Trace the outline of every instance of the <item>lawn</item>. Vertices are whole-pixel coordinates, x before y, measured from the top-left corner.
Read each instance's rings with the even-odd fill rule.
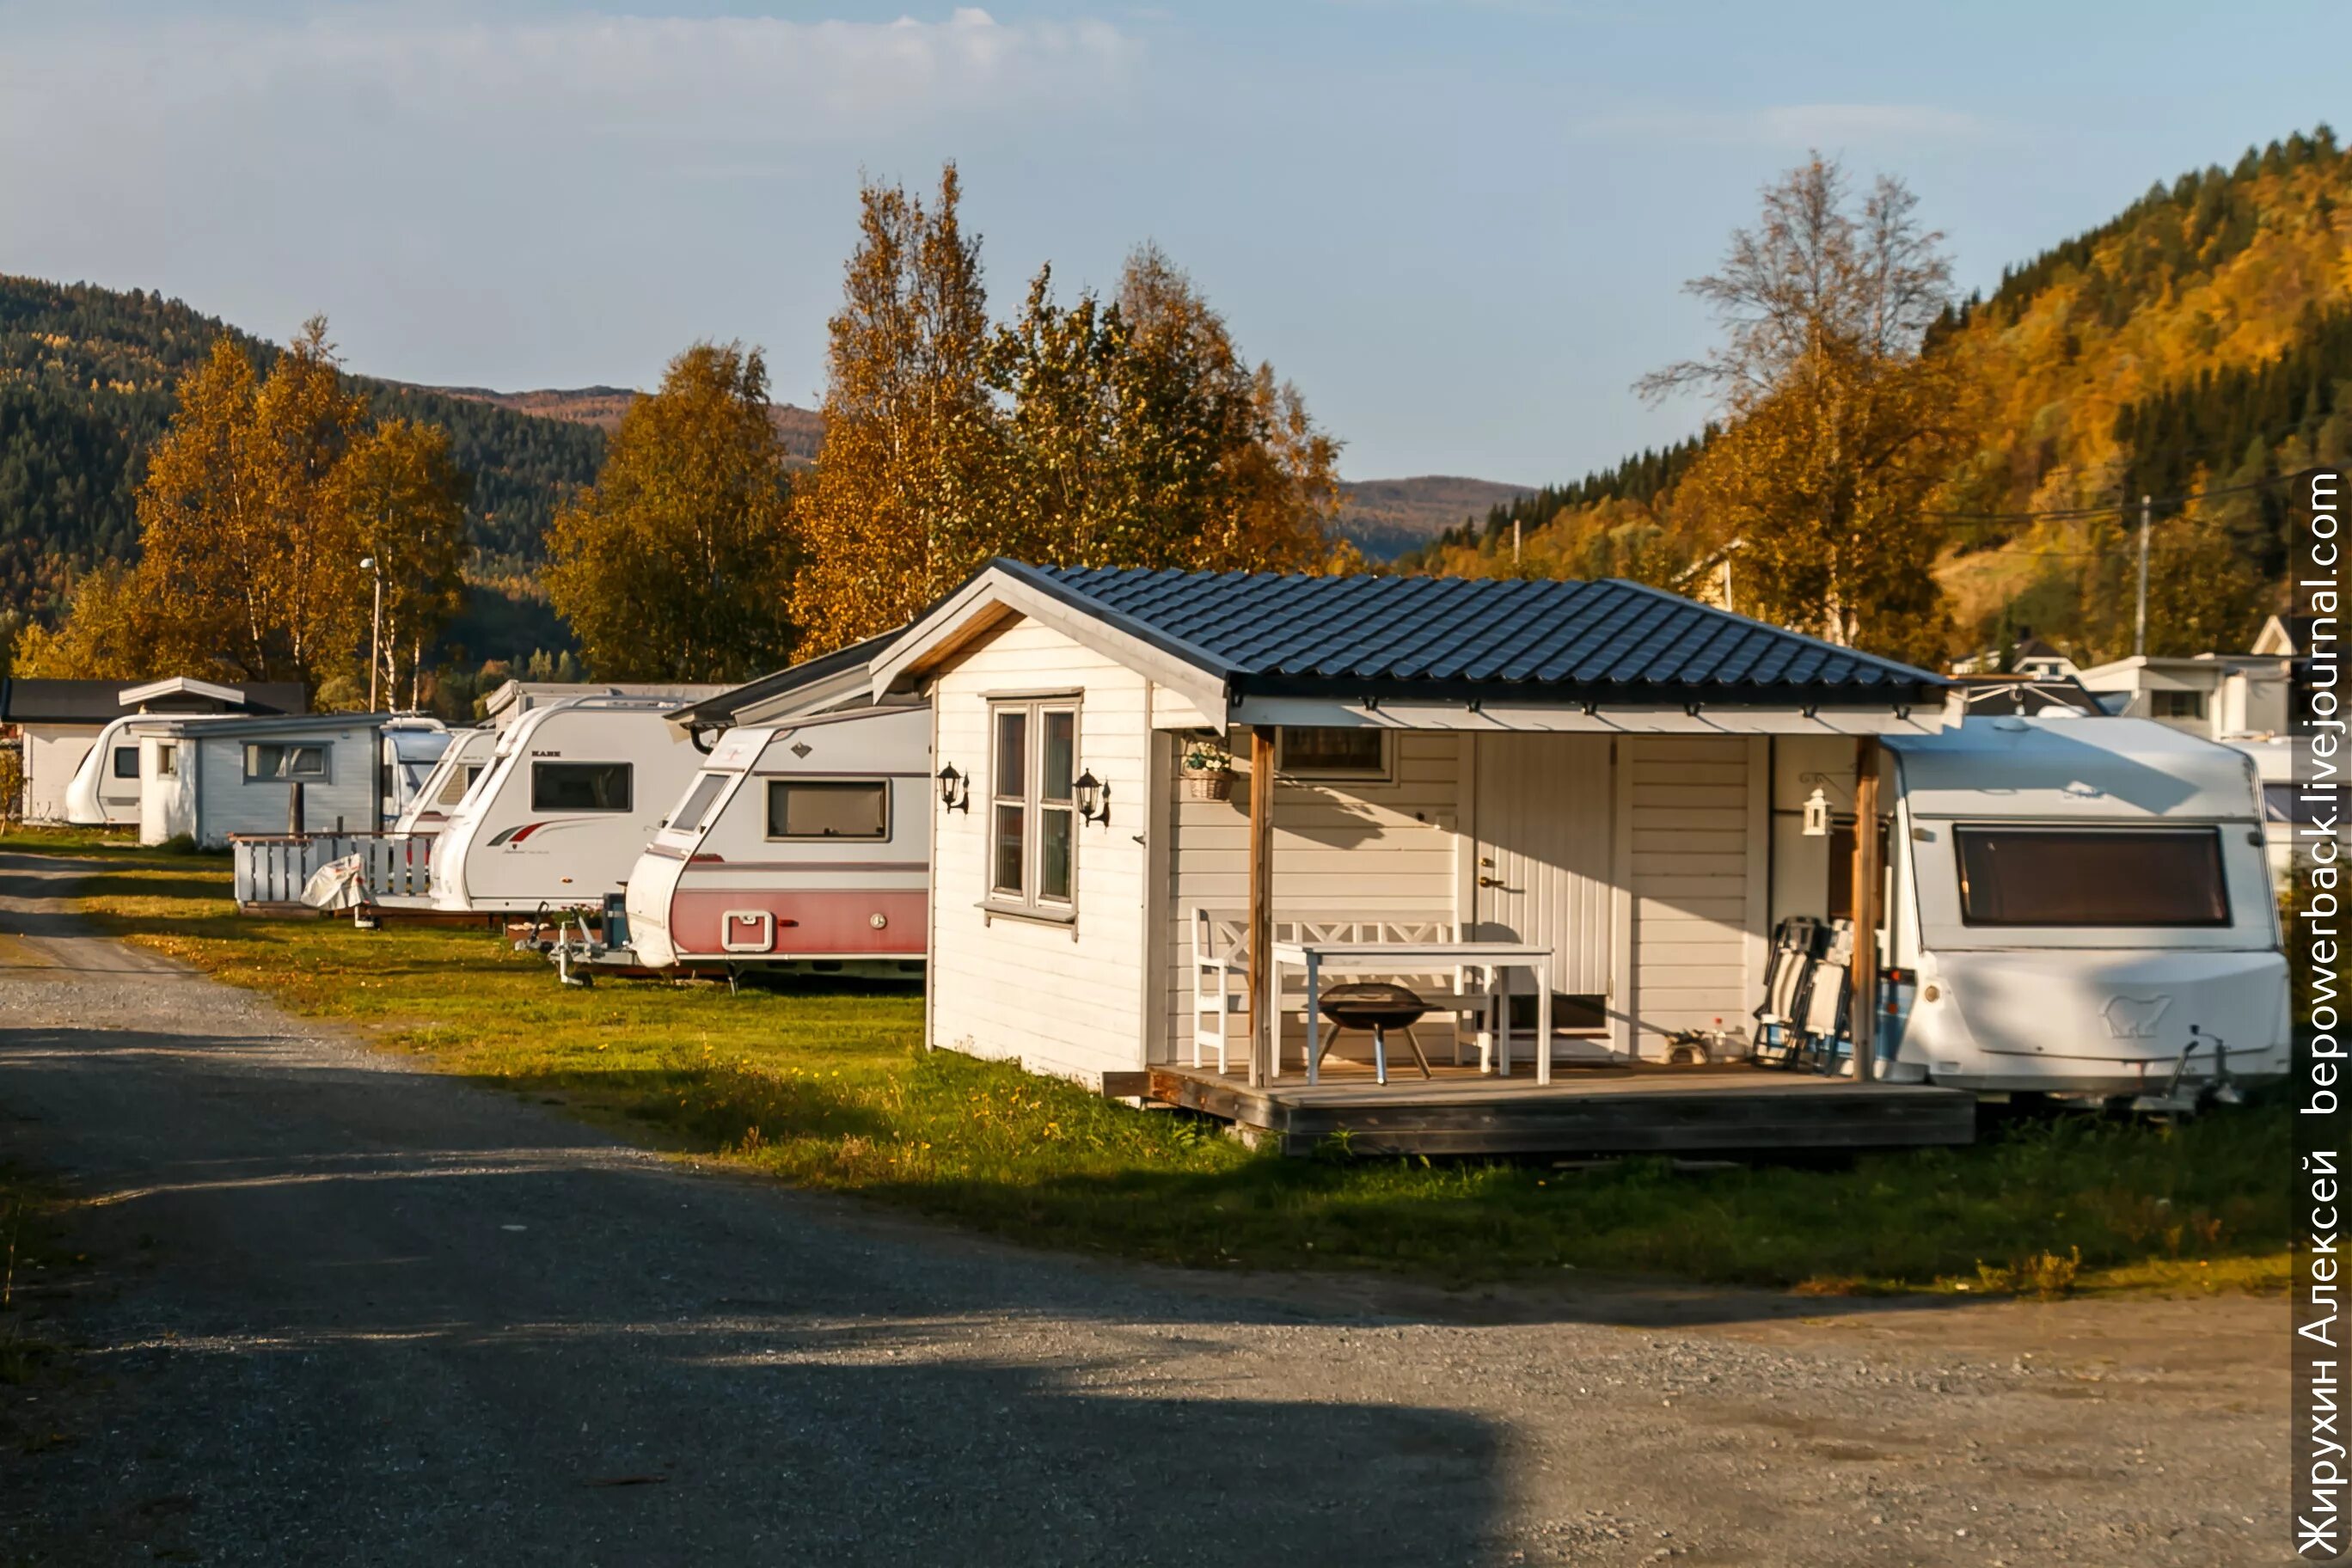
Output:
[[[2277,1289],[2285,1280],[2290,1131],[2283,1105],[2249,1106],[2171,1127],[2073,1117],[2021,1123],[1970,1149],[1869,1156],[1836,1165],[1691,1170],[1647,1159],[1571,1172],[1540,1164],[1284,1157],[1246,1150],[1189,1115],[1137,1110],[1011,1068],[919,1049],[921,999],[910,991],[830,986],[774,990],[606,980],[590,990],[560,987],[550,966],[485,932],[408,929],[368,933],[338,921],[242,919],[230,907],[226,858],[110,850],[86,888],[88,909],[110,931],[311,1016],[344,1019],[384,1048],[418,1053],[436,1069],[562,1102],[645,1144],[758,1167],[800,1185],[848,1192],[1024,1242],[1199,1267],[1384,1268],[1454,1283],[1553,1276],[1567,1268],[1843,1292]]]

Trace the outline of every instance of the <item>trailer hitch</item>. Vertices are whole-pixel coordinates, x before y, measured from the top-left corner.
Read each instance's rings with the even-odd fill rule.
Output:
[[[2174,1064],[2162,1096],[2142,1096],[2135,1103],[2135,1109],[2154,1111],[2192,1112],[2207,1104],[2238,1105],[2244,1098],[2229,1071],[2227,1043],[2220,1037],[2202,1030],[2200,1026],[2191,1025],[2189,1041]],[[2189,1065],[2200,1045],[2210,1047],[2214,1066],[2202,1089],[2192,1093],[2185,1090]]]

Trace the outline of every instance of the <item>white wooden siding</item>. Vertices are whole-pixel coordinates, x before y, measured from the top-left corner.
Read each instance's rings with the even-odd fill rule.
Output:
[[[1752,1005],[1763,906],[1754,886],[1766,876],[1767,838],[1758,831],[1768,784],[1767,742],[1756,739],[1628,737],[1620,742],[1628,823],[1623,838],[1633,905],[1633,1005],[1637,1055],[1662,1056],[1665,1037],[1679,1029],[1742,1026]]]
[[[1274,900],[1276,916],[1418,914],[1457,920],[1458,846],[1456,830],[1463,793],[1460,740],[1452,733],[1398,731],[1391,739],[1390,778],[1376,782],[1277,781],[1274,803]],[[1188,800],[1172,763],[1160,786],[1170,794],[1171,847],[1167,900],[1160,914],[1164,934],[1167,1026],[1153,1045],[1153,1060],[1189,1059],[1193,1031],[1191,957],[1191,910],[1197,907],[1236,911],[1247,907],[1247,760],[1234,760],[1240,776],[1228,801]]]
[[[365,832],[376,829],[378,732],[368,726],[341,731],[296,731],[209,736],[188,733],[160,738],[179,741],[178,768],[195,767],[193,822],[172,826],[170,831],[190,831],[205,847],[221,847],[230,834],[280,834],[288,829],[289,783],[278,780],[247,781],[244,776],[244,748],[247,743],[319,744],[328,748],[330,776],[326,781],[305,781],[303,826],[310,832],[341,830]],[[156,828],[146,822],[142,839]]]
[[[65,817],[65,791],[103,726],[87,724],[58,725],[29,722],[22,725],[24,790],[21,810],[26,821],[61,822]]]
[[[1093,1080],[1105,1071],[1133,1070],[1144,1066],[1142,948],[1146,899],[1145,850],[1149,691],[1143,677],[1033,621],[1019,618],[972,647],[936,678],[932,691],[935,763],[954,766],[973,781],[969,812],[935,811],[929,1028],[933,1046],[1019,1061],[1034,1070]],[[1078,766],[1108,785],[1109,822],[1076,826],[1075,924],[1052,923],[985,913],[991,696],[1075,691],[1079,693]]]

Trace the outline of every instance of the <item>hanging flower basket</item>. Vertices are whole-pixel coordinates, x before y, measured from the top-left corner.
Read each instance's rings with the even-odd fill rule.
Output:
[[[1231,797],[1236,775],[1231,765],[1231,756],[1222,746],[1210,740],[1198,740],[1189,746],[1181,759],[1181,766],[1186,798],[1199,800],[1225,800]]]
[[[1231,796],[1237,775],[1231,768],[1221,768],[1212,771],[1185,771],[1182,777],[1186,797],[1196,800],[1228,800]]]

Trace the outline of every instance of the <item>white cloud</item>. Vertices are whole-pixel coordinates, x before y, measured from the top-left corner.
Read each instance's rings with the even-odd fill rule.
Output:
[[[1000,23],[981,8],[959,8],[942,19],[876,23],[748,17],[581,16],[532,22],[478,23],[446,16],[405,18],[347,11],[297,24],[185,23],[57,35],[0,59],[0,124],[14,120],[26,132],[69,124],[100,111],[136,122],[186,116],[290,125],[299,112],[323,112],[330,133],[349,133],[338,121],[362,110],[377,121],[414,121],[445,132],[526,136],[550,142],[613,137],[726,144],[821,142],[1114,94],[1137,58],[1135,42],[1103,21]]]

